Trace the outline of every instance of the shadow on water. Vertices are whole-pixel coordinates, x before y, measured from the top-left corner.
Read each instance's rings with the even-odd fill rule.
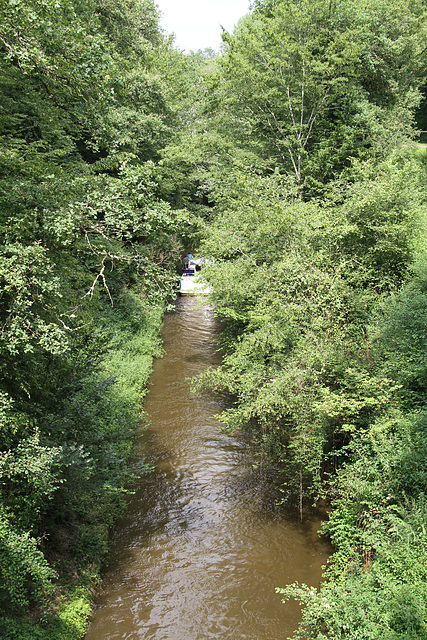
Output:
[[[295,602],[282,603],[274,588],[297,581],[317,586],[330,549],[316,534],[321,522],[313,513],[301,524],[296,516],[277,506],[276,495],[261,470],[253,468],[250,446],[246,439],[224,433],[214,415],[226,407],[226,397],[194,396],[184,380],[220,362],[215,340],[217,325],[211,310],[198,307],[194,298],[177,300],[175,311],[166,315],[163,333],[165,356],[155,362],[145,406],[152,424],[142,439],[141,453],[155,470],[140,479],[129,501],[128,512],[115,528],[111,560],[105,571],[103,592],[99,594],[86,640],[272,640],[283,639],[292,634],[300,620],[300,610]]]

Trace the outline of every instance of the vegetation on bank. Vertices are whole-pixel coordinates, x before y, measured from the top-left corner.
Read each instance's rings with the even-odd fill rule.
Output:
[[[194,385],[230,391],[237,401],[222,417],[227,429],[248,429],[261,445],[264,463],[276,469],[284,499],[303,510],[321,497],[333,506],[324,529],[336,548],[319,592],[301,585],[283,587],[283,597],[297,597],[305,606],[303,623],[295,638],[427,638],[425,399],[426,395],[426,152],[415,144],[425,123],[426,13],[423,0],[363,1],[257,0],[232,34],[225,33],[222,52],[179,53],[160,30],[153,1],[35,0],[31,3],[5,0],[1,5],[0,144],[0,370],[0,633],[5,639],[76,640],[83,635],[99,565],[108,548],[108,530],[123,507],[127,480],[146,469],[129,464],[134,440],[142,425],[141,403],[153,356],[161,353],[159,332],[163,311],[176,282],[176,267],[190,239],[215,260],[205,270],[222,323],[223,366],[202,376]]]
[[[1,351],[0,424],[0,636],[17,640],[41,638],[81,639],[90,610],[91,590],[97,583],[100,563],[108,548],[108,530],[123,507],[127,481],[147,469],[129,464],[133,443],[143,426],[142,402],[153,356],[161,354],[159,332],[166,303],[176,283],[176,262],[182,251],[181,238],[188,228],[187,214],[170,206],[159,194],[157,166],[160,151],[172,134],[178,118],[173,77],[180,72],[181,57],[166,41],[158,26],[158,13],[152,1],[115,3],[36,0],[30,3],[4,1],[1,6],[0,142],[0,347]]]
[[[420,136],[414,125],[426,115],[419,109],[425,78],[426,13],[423,3],[318,2],[280,1],[258,2],[227,40],[214,77],[210,70],[206,79],[215,89],[200,117],[201,126],[211,125],[211,166],[204,175],[209,199],[214,205],[203,239],[204,252],[216,258],[206,272],[223,326],[223,366],[200,377],[195,387],[228,390],[237,401],[221,418],[227,429],[248,429],[262,446],[265,464],[275,467],[284,498],[303,511],[320,498],[332,506],[323,530],[335,547],[319,591],[299,584],[278,587],[284,598],[295,597],[305,605],[303,621],[294,638],[418,639],[427,637],[426,504],[427,483],[425,438],[426,378],[426,154],[412,141]]]

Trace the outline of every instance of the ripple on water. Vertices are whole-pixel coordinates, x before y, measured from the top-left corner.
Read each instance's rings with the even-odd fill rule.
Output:
[[[329,551],[327,544],[316,537],[319,519],[314,515],[302,524],[292,515],[277,507],[274,495],[261,471],[253,469],[249,446],[245,439],[224,434],[213,416],[226,406],[227,396],[197,396],[191,393],[184,379],[220,362],[215,341],[216,324],[211,310],[197,309],[195,299],[178,300],[175,312],[166,316],[163,334],[166,356],[155,363],[145,407],[152,423],[143,440],[144,456],[156,469],[138,482],[124,518],[118,523],[113,536],[113,551],[105,575],[104,590],[99,594],[86,640],[276,640],[290,636],[300,620],[299,606],[294,602],[282,604],[274,588],[297,580],[317,586]]]

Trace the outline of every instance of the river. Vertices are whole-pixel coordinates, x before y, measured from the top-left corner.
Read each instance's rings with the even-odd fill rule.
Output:
[[[155,361],[145,408],[152,423],[142,438],[141,452],[154,469],[137,483],[125,516],[115,527],[111,558],[104,572],[103,590],[96,599],[94,613],[85,640],[280,640],[292,635],[300,620],[299,606],[294,602],[282,603],[274,588],[297,581],[316,586],[331,548],[316,535],[321,522],[317,515],[307,515],[301,524],[298,515],[277,506],[277,496],[261,470],[254,468],[250,444],[244,437],[225,434],[214,416],[226,406],[227,399],[211,395],[199,397],[191,393],[185,379],[220,361],[215,340],[218,327],[211,309],[199,306],[195,298],[179,298],[174,311],[166,315],[163,331],[165,356]]]

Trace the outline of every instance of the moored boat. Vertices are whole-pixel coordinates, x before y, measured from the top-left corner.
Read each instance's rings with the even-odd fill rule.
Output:
[[[208,262],[203,258],[192,258],[188,261],[188,268],[184,268],[181,276],[179,287],[179,293],[182,295],[208,295],[213,289],[202,279],[201,272],[203,268]]]

